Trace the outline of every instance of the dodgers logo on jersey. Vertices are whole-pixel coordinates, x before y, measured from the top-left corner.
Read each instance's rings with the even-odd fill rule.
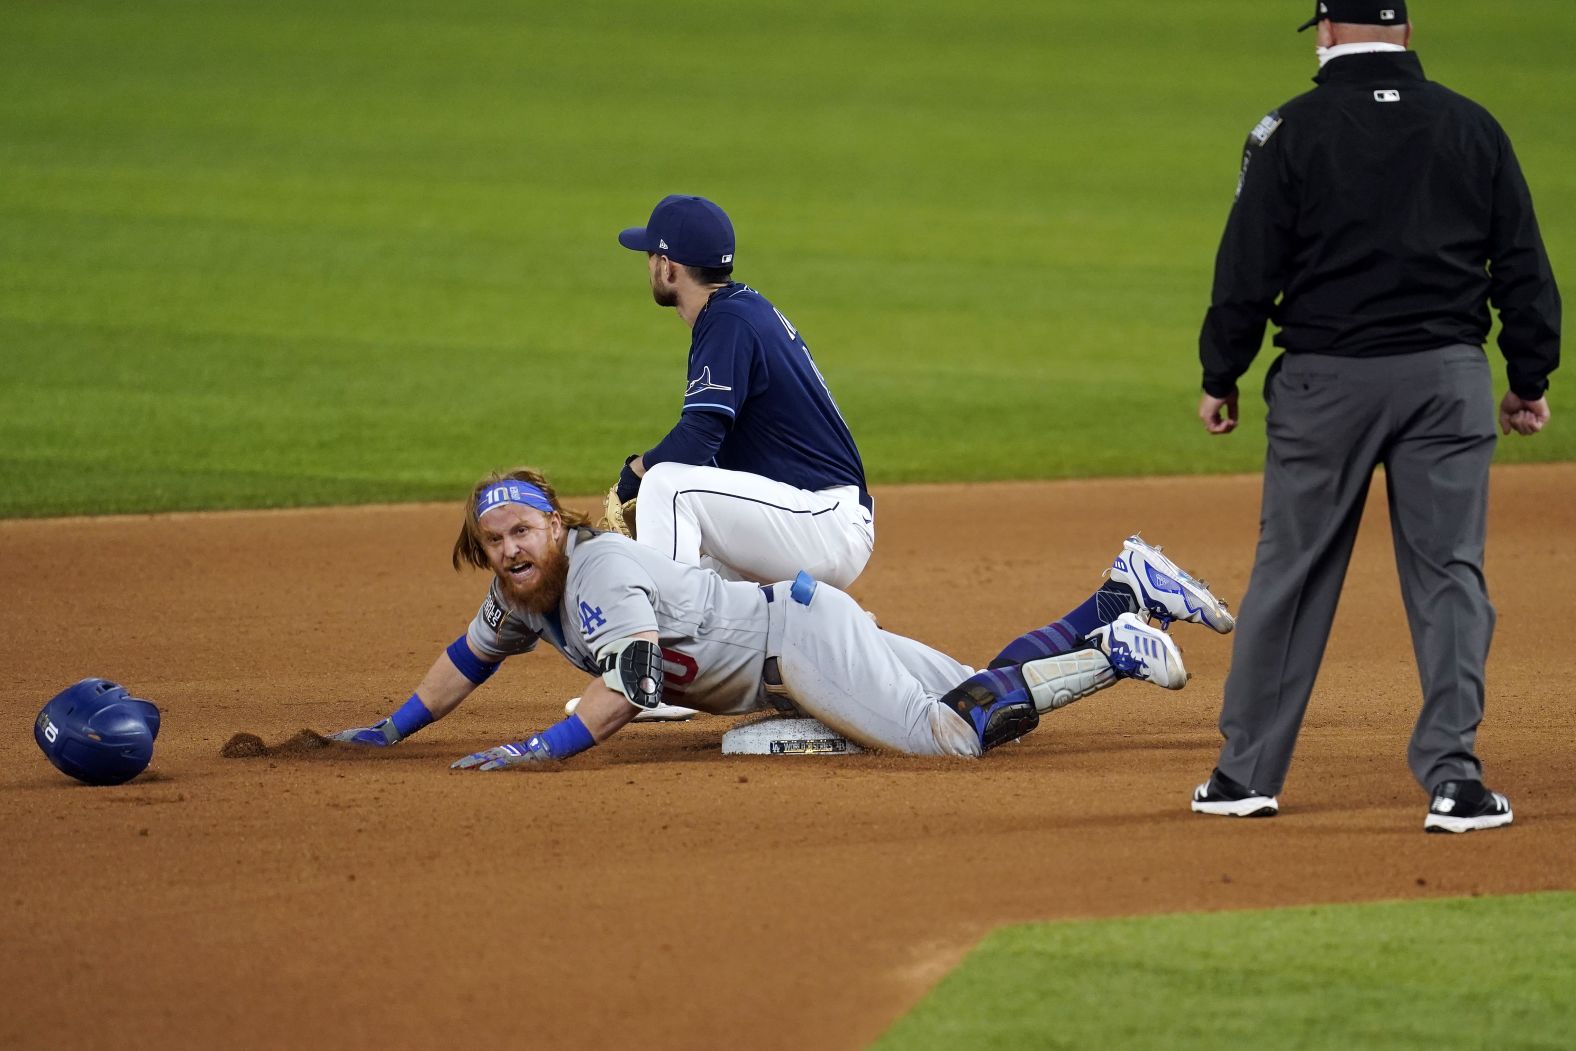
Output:
[[[606,622],[600,607],[592,608],[588,602],[582,600],[579,605],[579,613],[581,621],[582,634],[589,636],[595,628],[605,626]]]
[[[700,376],[690,380],[684,395],[686,399],[696,394],[706,391],[732,391],[731,386],[717,384],[712,381],[709,366],[704,366]]]

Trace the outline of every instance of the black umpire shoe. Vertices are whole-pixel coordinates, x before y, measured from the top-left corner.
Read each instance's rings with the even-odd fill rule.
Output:
[[[1269,817],[1278,813],[1278,803],[1275,797],[1267,796],[1237,782],[1215,769],[1209,781],[1196,787],[1190,807],[1194,812],[1237,817]]]
[[[1480,780],[1455,780],[1444,782],[1434,789],[1431,805],[1425,821],[1425,831],[1432,833],[1458,833],[1508,826],[1514,821],[1511,806],[1505,795],[1489,790]]]

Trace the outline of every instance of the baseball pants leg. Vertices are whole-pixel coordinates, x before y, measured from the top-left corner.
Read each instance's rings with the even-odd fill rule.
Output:
[[[873,517],[859,504],[856,486],[813,493],[750,473],[664,462],[651,468],[642,479],[636,515],[636,539],[681,563],[714,567],[726,577],[763,583],[791,579],[801,570],[834,587],[846,587],[862,572],[874,547]]]
[[[1352,359],[1331,360],[1318,355],[1286,354],[1266,382],[1268,447],[1265,464],[1260,533],[1252,574],[1240,609],[1219,726],[1225,740],[1217,767],[1230,778],[1266,794],[1278,794],[1283,785],[1334,618],[1375,465],[1385,444],[1384,393],[1368,384]]]
[[[1484,713],[1484,670],[1495,621],[1482,570],[1485,542],[1489,470],[1496,441],[1492,376],[1482,349],[1463,345],[1436,352],[1410,370],[1407,391],[1414,399],[1407,430],[1397,438],[1385,462],[1395,556],[1424,698],[1407,754],[1415,778],[1428,791],[1447,780],[1482,779],[1481,765],[1475,754],[1476,731]]]
[[[861,744],[916,755],[946,755],[976,757],[981,754],[979,736],[967,721],[939,702],[940,697],[973,674],[974,670],[919,642],[879,630],[850,596],[822,583],[807,606],[787,598],[787,584],[777,587],[776,614],[783,618],[780,640],[779,668],[786,691],[799,709]]]

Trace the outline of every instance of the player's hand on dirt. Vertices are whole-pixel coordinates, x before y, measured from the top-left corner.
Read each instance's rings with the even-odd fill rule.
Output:
[[[1500,405],[1499,421],[1502,433],[1508,435],[1513,429],[1516,433],[1526,436],[1536,433],[1549,421],[1551,415],[1546,397],[1530,401],[1524,400],[1511,391],[1507,391]]]
[[[520,742],[503,745],[467,756],[451,764],[451,769],[475,769],[485,771],[503,769],[516,765],[536,761],[541,757],[529,745],[534,742]]]
[[[385,731],[390,730],[389,720],[385,719],[369,727],[351,728],[328,735],[328,739],[342,743],[376,747],[385,747],[395,742],[391,735]]]
[[[1206,393],[1202,395],[1197,414],[1210,434],[1226,434],[1234,430],[1238,422],[1238,393],[1234,391],[1224,398],[1218,398]],[[1222,410],[1225,414],[1222,419]]]

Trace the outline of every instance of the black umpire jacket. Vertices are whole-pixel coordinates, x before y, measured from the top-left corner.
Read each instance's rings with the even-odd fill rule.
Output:
[[[1199,339],[1204,391],[1216,397],[1229,396],[1261,346],[1266,319],[1280,326],[1272,342],[1285,350],[1357,357],[1425,351],[1453,344],[1484,345],[1490,329],[1489,301],[1499,310],[1510,389],[1526,400],[1541,398],[1558,363],[1561,304],[1526,184],[1509,140],[1494,118],[1483,107],[1425,78],[1418,57],[1412,52],[1373,52],[1334,57],[1314,79],[1318,86],[1265,117],[1247,138],[1237,196],[1217,256],[1212,299]]]

